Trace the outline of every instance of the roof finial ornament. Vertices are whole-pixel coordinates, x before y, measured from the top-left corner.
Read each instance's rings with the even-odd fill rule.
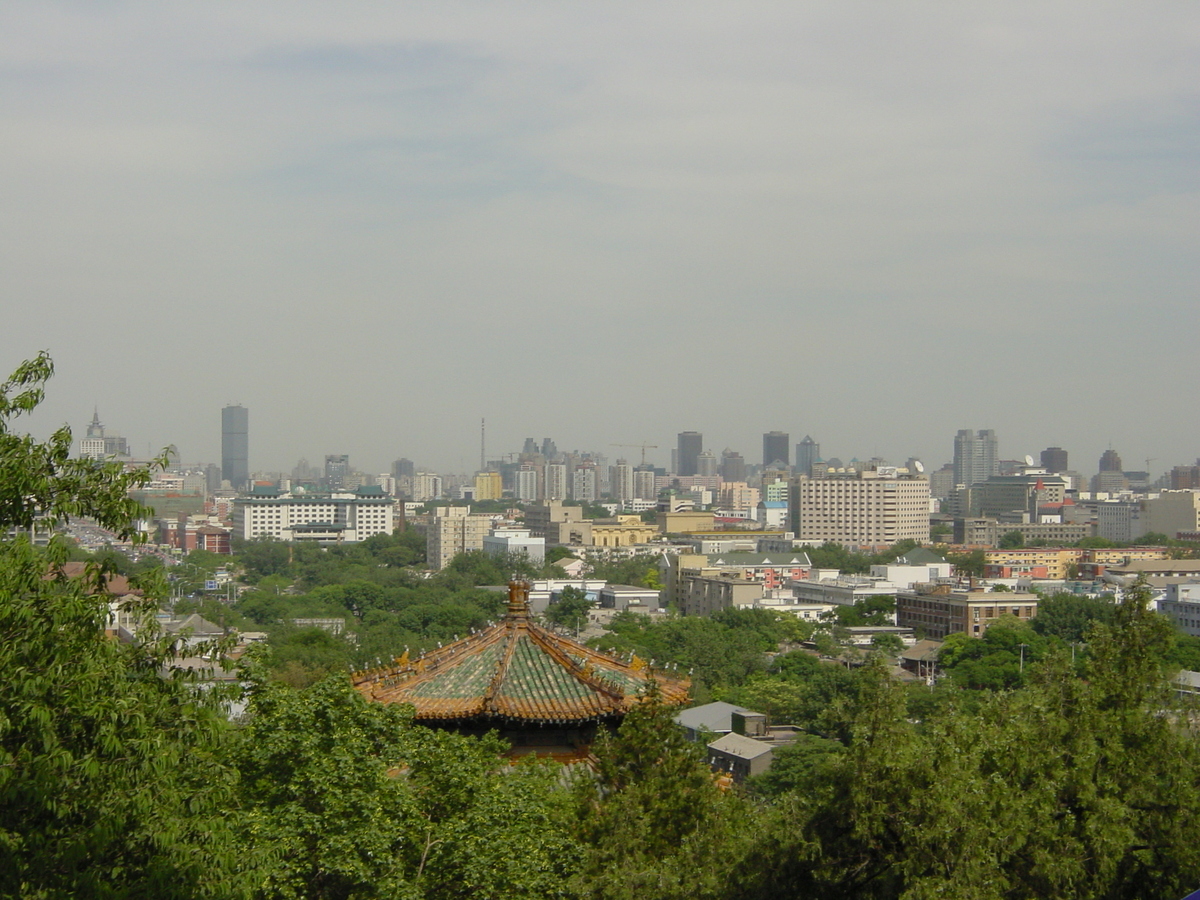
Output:
[[[529,613],[529,595],[531,586],[529,582],[516,576],[509,582],[508,619],[527,620]]]

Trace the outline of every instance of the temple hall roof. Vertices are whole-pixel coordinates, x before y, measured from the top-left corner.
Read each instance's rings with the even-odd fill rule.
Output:
[[[393,664],[353,675],[354,686],[367,698],[382,703],[409,703],[415,707],[417,720],[449,722],[484,721],[537,724],[576,724],[623,716],[638,702],[653,678],[663,701],[674,706],[686,702],[691,681],[656,669],[634,655],[628,661],[603,654],[539,626],[530,620],[528,601],[529,583],[515,582],[509,586],[509,609],[505,619],[479,632],[410,660],[407,652]]]

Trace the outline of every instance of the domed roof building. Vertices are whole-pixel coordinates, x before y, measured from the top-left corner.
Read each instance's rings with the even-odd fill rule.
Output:
[[[599,726],[615,727],[629,710],[644,697],[653,682],[661,701],[674,706],[687,702],[691,680],[656,669],[634,655],[626,661],[591,649],[534,623],[530,618],[527,582],[511,582],[506,618],[470,636],[410,659],[407,652],[391,665],[353,675],[354,687],[374,702],[412,704],[418,723],[472,733],[499,732],[517,752],[571,757],[585,754]]]

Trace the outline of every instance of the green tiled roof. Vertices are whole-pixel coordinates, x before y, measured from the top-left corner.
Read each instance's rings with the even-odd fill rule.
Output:
[[[510,614],[502,621],[485,630],[410,661],[405,653],[393,666],[355,675],[355,685],[366,697],[380,702],[413,704],[418,719],[448,721],[488,719],[542,723],[575,723],[622,715],[638,700],[653,676],[666,703],[685,702],[691,682],[660,670],[652,673],[650,665],[634,657],[627,661],[602,654],[530,622],[527,607],[510,603]]]

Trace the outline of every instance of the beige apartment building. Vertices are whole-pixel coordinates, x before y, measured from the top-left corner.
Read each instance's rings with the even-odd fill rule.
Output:
[[[682,580],[682,598],[679,609],[681,614],[692,616],[709,616],[721,610],[737,606],[752,606],[763,597],[764,591],[762,583],[728,575],[721,575],[706,569],[706,574],[685,574]]]
[[[948,585],[919,585],[912,591],[898,592],[896,596],[897,608],[896,625],[921,631],[927,639],[943,640],[950,634],[965,633],[973,637],[979,637],[1001,616],[1012,615],[1023,621],[1031,620],[1037,613],[1038,598],[1036,594],[1027,593],[954,590]]]
[[[431,520],[426,535],[427,565],[436,570],[442,569],[459,553],[471,550],[482,550],[484,541],[492,526],[494,517],[487,514],[469,514],[469,507],[437,507]]]
[[[1070,547],[1042,547],[1037,548],[1003,549],[985,551],[985,576],[990,577],[1011,577],[1026,576],[1056,580],[1066,579],[1070,577],[1094,578],[1102,576],[1106,569],[1133,561],[1166,559],[1167,549],[1160,547],[1144,547],[1104,549],[1096,548],[1089,549]]]
[[[1181,533],[1194,533],[1200,530],[1200,490],[1167,490],[1161,492],[1158,497],[1147,499],[1144,503],[1143,522],[1145,531],[1165,534],[1169,538],[1175,538]]]
[[[790,483],[790,514],[796,539],[806,543],[820,544],[828,541],[855,547],[888,546],[905,539],[929,542],[929,482],[923,475],[909,474],[902,470],[882,468],[875,470],[831,472],[822,477],[796,476]]]

